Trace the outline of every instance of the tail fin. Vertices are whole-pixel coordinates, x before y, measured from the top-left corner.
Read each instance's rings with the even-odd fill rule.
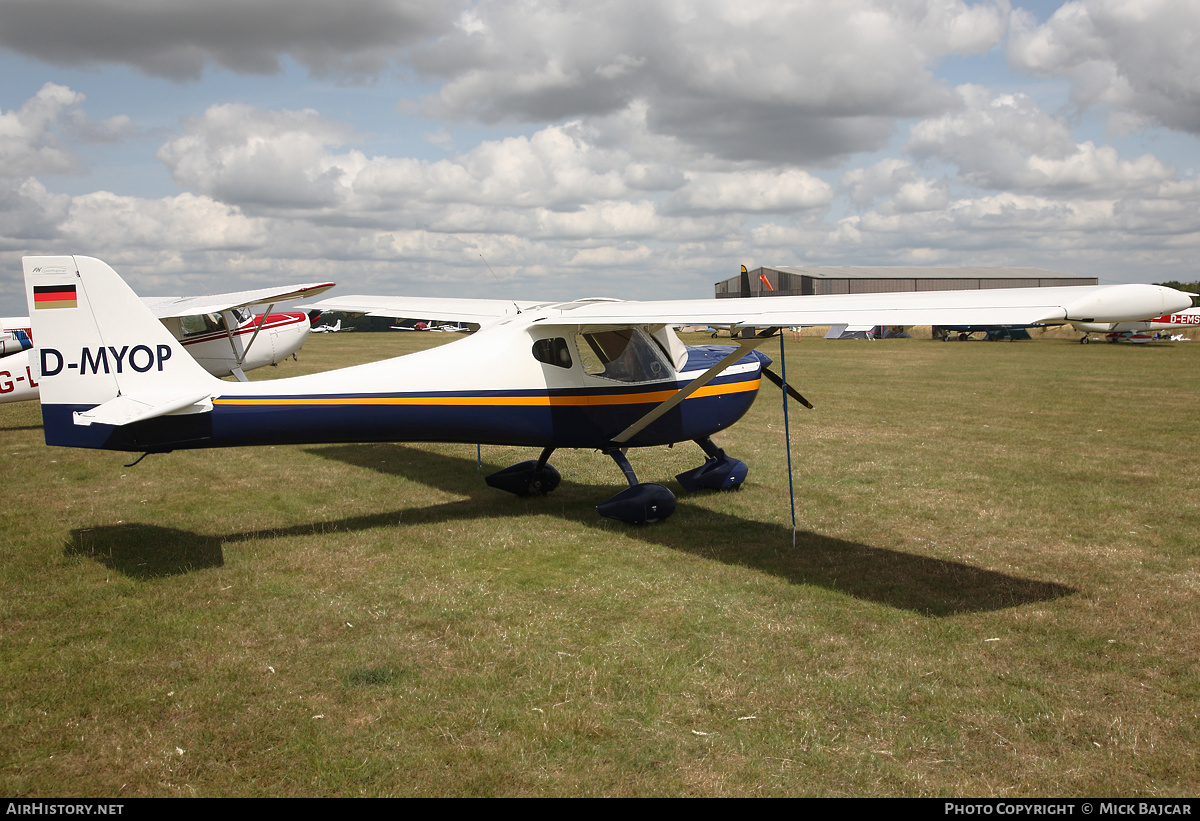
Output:
[[[96,440],[107,438],[104,431],[77,430],[95,425],[119,427],[163,415],[197,413],[212,409],[210,398],[222,385],[203,370],[112,268],[100,260],[79,256],[25,257],[23,261],[37,365],[40,372],[40,391],[47,443],[97,447]]]
[[[32,343],[27,332],[23,329],[15,328],[0,331],[0,358],[9,356],[27,350],[32,347]]]

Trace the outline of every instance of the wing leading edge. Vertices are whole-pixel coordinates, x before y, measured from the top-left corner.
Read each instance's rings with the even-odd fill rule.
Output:
[[[1173,289],[1145,284],[916,292],[814,296],[786,296],[749,299],[716,299],[645,301],[591,300],[562,303],[517,302],[487,299],[356,296],[335,298],[302,307],[307,310],[336,310],[378,316],[438,319],[483,324],[531,311],[546,317],[540,321],[557,324],[603,326],[705,324],[724,327],[819,326],[842,324],[870,327],[877,325],[1016,325],[1059,324],[1071,321],[1109,322],[1138,320],[1184,310],[1192,304],[1189,296]]]
[[[1057,324],[1084,317],[1132,318],[1158,315],[1190,305],[1190,297],[1180,292],[1155,285],[1129,284],[1117,285],[868,294],[637,302],[600,302],[553,307],[567,321],[595,324],[686,324],[702,322],[711,325],[735,327],[854,325],[922,325],[977,324],[1012,325]]]

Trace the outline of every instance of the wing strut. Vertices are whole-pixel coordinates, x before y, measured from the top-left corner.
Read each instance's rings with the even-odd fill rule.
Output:
[[[736,349],[671,397],[663,402],[613,438],[614,443],[623,444],[686,399],[752,350],[764,343],[767,337],[757,336],[740,340]]]
[[[789,485],[789,494],[791,507],[793,547],[795,550],[796,542],[796,519],[792,464],[790,442],[790,431],[788,409],[789,392],[794,393],[796,398],[809,409],[813,407],[810,403],[792,389],[786,381],[786,369],[785,348],[784,344],[785,334],[781,331],[779,335],[780,339],[780,359],[781,375],[777,383],[783,389],[782,396]]]
[[[230,370],[240,382],[248,381],[243,372],[242,366],[259,333],[264,326],[275,303],[271,303],[265,312],[261,314],[261,319],[257,324],[250,340],[239,353],[231,325],[235,324],[235,316],[232,311],[224,311],[226,331],[235,359],[235,366]]]

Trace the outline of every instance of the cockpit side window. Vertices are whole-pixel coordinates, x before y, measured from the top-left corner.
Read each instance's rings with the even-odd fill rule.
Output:
[[[576,335],[576,342],[585,372],[592,375],[623,382],[643,382],[661,380],[667,376],[667,371],[658,347],[643,333],[635,328]]]
[[[219,314],[209,313],[207,314],[195,315],[180,317],[181,328],[184,336],[221,331],[225,330],[224,318]]]
[[[231,310],[239,326],[251,319],[253,315],[252,311],[247,307],[236,307]]]
[[[565,338],[551,338],[535,340],[532,350],[534,358],[541,362],[558,367],[569,369],[573,364],[568,344]]]

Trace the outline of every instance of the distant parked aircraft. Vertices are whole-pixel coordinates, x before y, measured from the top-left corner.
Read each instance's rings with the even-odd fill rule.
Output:
[[[1108,342],[1118,342],[1124,340],[1136,343],[1144,343],[1162,334],[1185,329],[1200,329],[1200,307],[1194,307],[1177,313],[1167,314],[1143,321],[1110,323],[1080,322],[1070,323],[1078,330],[1084,332],[1084,336],[1079,340],[1083,344],[1089,344],[1089,333],[1103,333]]]

